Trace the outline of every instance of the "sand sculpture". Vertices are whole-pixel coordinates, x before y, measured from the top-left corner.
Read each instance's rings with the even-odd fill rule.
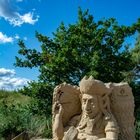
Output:
[[[54,89],[53,100],[53,140],[135,140],[134,127],[134,115],[133,117],[134,109],[134,100],[132,92],[130,86],[126,83],[103,83],[102,81],[96,80],[91,76],[89,77],[84,77],[80,82],[79,87],[64,83],[59,85]]]

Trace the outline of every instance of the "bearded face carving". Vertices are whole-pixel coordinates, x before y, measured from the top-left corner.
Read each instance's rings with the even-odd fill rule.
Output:
[[[93,96],[86,94],[84,94],[82,98],[82,110],[85,114],[87,116],[92,119],[93,118],[96,116],[98,115],[96,114],[98,114],[100,110],[99,109],[99,104],[97,95],[93,95]]]
[[[127,140],[135,140],[134,134],[132,129],[133,129],[134,123],[133,111],[134,103],[133,99],[132,92],[129,92],[124,88],[119,89],[120,86],[125,87],[131,89],[127,83],[121,83],[117,84],[113,83],[108,83],[106,84],[101,81],[97,80],[91,76],[89,77],[85,77],[80,81],[79,86],[73,86],[69,84],[63,83],[56,87],[54,91],[53,102],[53,140]],[[117,114],[117,113],[122,111],[120,107],[118,112],[116,105],[116,101],[118,103],[120,99],[125,100],[129,98],[130,99],[128,105],[129,103],[130,111],[127,117],[131,118],[131,123],[129,123],[129,128],[131,124],[131,130],[128,130],[129,135],[121,132],[121,128],[125,123],[125,118],[123,118],[124,122],[122,120],[121,115]]]

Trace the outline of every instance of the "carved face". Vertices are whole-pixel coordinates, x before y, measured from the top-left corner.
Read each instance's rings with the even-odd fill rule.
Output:
[[[84,114],[85,112],[86,116],[88,116],[90,118],[94,118],[99,112],[99,105],[97,95],[93,95],[83,94],[82,101],[82,110]]]

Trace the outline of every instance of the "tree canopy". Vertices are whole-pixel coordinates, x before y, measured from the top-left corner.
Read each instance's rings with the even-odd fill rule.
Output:
[[[136,80],[140,80],[140,33],[136,39],[135,47],[132,49],[132,60],[135,64],[135,66],[133,70],[133,78]]]
[[[140,79],[139,77],[140,59],[140,38],[138,37],[135,47],[131,50],[129,46],[124,44],[126,38],[131,36],[140,31],[140,19],[135,23],[130,26],[121,25],[113,18],[99,20],[98,22],[95,22],[94,17],[88,13],[87,9],[84,13],[79,7],[78,15],[78,19],[76,23],[67,25],[67,26],[62,22],[55,32],[53,34],[53,38],[46,36],[36,32],[36,37],[41,44],[41,52],[37,48],[33,49],[29,49],[21,39],[19,42],[19,50],[18,52],[21,57],[16,57],[15,66],[20,67],[26,67],[31,68],[35,67],[39,69],[40,73],[38,82],[32,82],[26,87],[20,91],[20,93],[28,95],[34,98],[38,102],[33,103],[33,113],[45,114],[46,119],[50,117],[51,113],[52,99],[52,95],[54,86],[63,82],[74,84],[78,84],[81,78],[86,75],[91,75],[95,78],[103,81],[104,82],[117,82],[126,81],[130,82],[133,88],[133,92],[135,96],[136,110],[136,116],[139,116],[139,111],[137,111],[139,107],[140,102],[140,98],[138,96],[140,84],[136,83],[135,81]],[[136,122],[136,137],[139,137],[139,122]]]
[[[112,82],[119,82],[125,79],[126,74],[123,74],[129,72],[134,69],[137,60],[132,61],[132,54],[130,51],[129,47],[124,45],[125,38],[132,36],[136,31],[140,31],[140,19],[135,23],[131,26],[119,25],[117,21],[113,18],[107,19],[103,19],[96,22],[95,21],[93,16],[89,14],[87,9],[84,13],[79,7],[78,15],[78,19],[76,23],[65,26],[63,21],[57,29],[55,33],[53,33],[53,38],[48,37],[37,32],[36,31],[36,36],[39,42],[41,42],[41,50],[40,52],[35,49],[28,49],[22,40],[19,41],[19,46],[20,48],[18,52],[22,57],[16,57],[16,61],[15,65],[19,67],[30,67],[28,68],[38,67],[40,72],[39,80],[48,83],[52,85],[60,84],[62,82],[68,82],[73,84],[77,84],[82,77],[86,75],[91,75],[100,80],[107,82],[111,81]],[[133,52],[133,59],[135,56],[135,50],[137,53],[137,47]]]

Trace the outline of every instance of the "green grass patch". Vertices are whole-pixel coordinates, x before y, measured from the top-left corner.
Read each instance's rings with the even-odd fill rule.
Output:
[[[0,104],[4,104],[5,102],[5,105],[9,106],[12,105],[21,104],[26,105],[30,103],[31,99],[29,96],[26,96],[19,93],[15,91],[8,91],[0,90]]]
[[[24,131],[27,131],[31,137],[41,136],[44,137],[51,137],[51,121],[50,117],[47,118],[46,116],[42,114],[34,113],[35,108],[37,111],[37,104],[35,104],[36,102],[34,98],[24,95],[21,94],[15,91],[6,91],[0,90],[0,139],[11,139],[15,136]],[[48,121],[49,123],[49,128],[48,125]]]

